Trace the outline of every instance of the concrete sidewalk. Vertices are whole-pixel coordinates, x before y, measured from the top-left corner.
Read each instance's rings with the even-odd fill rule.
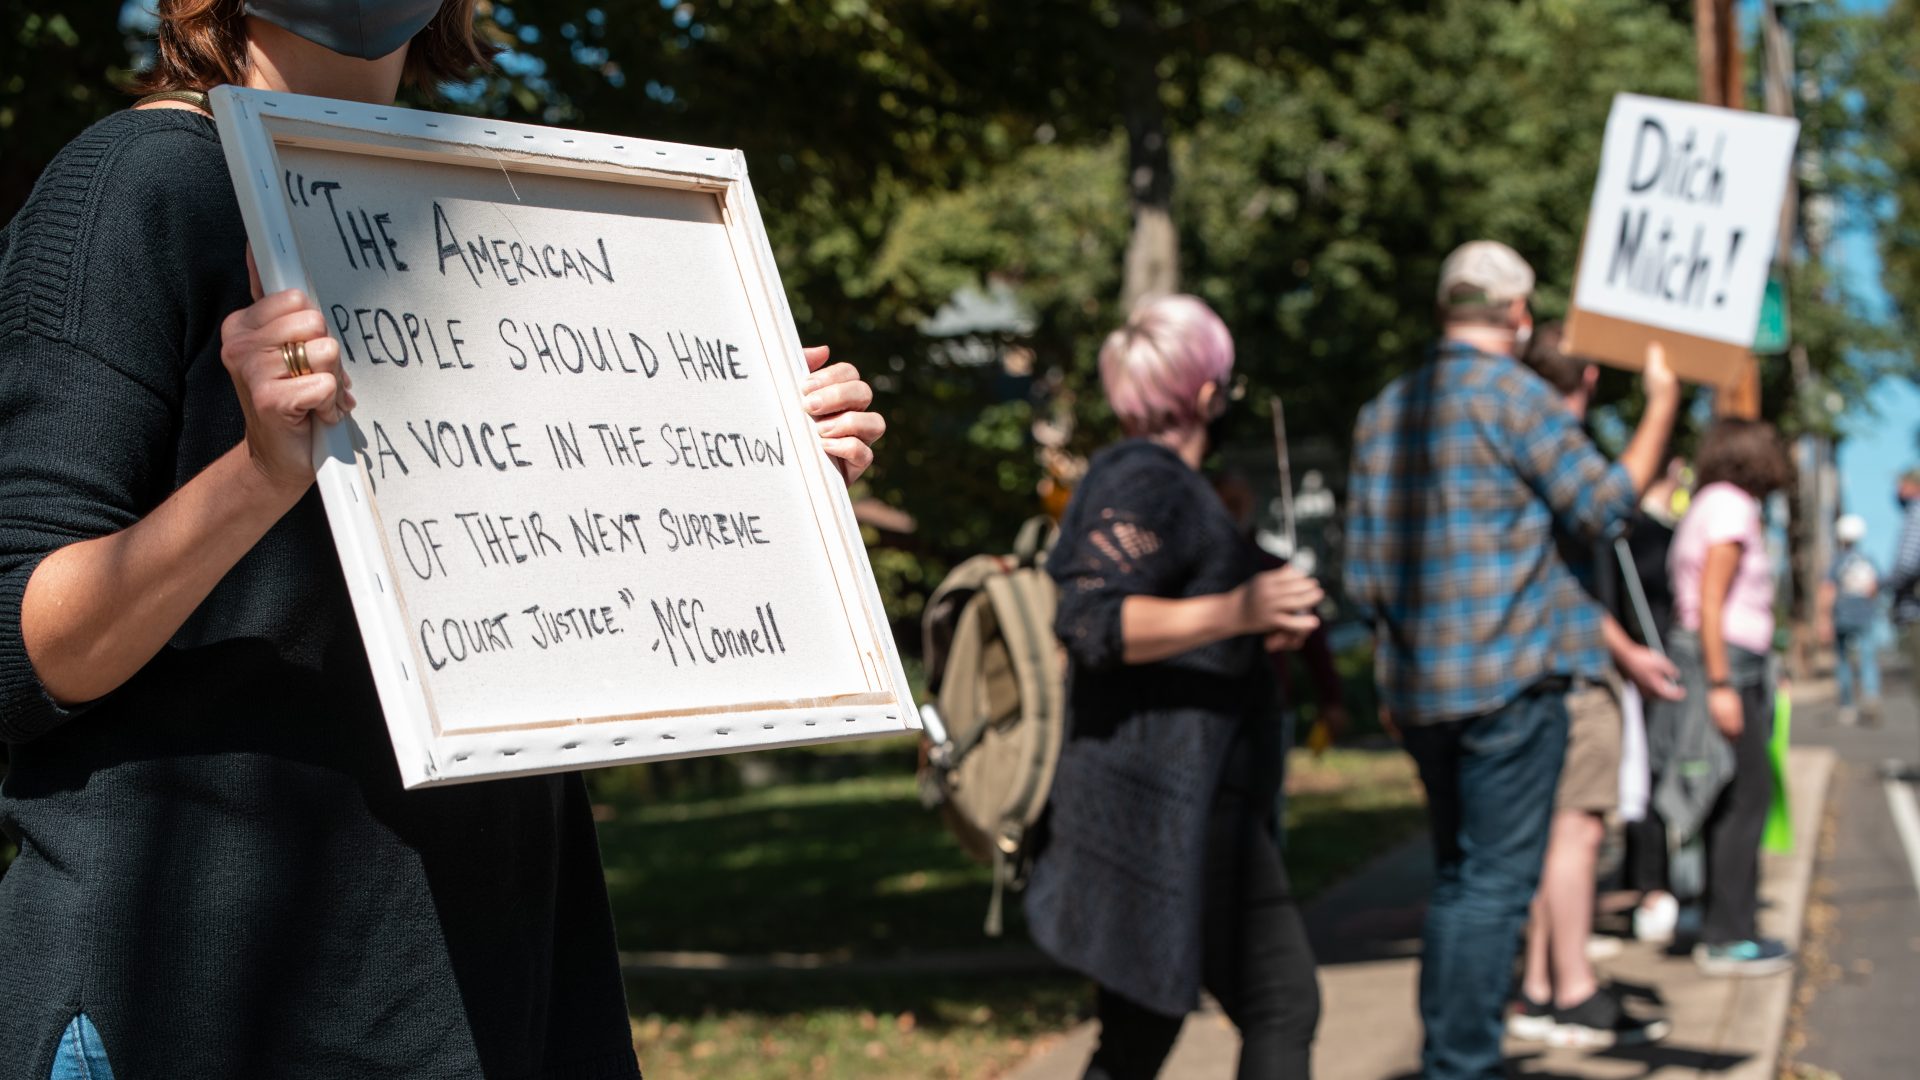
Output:
[[[1415,1009],[1420,928],[1432,864],[1425,838],[1383,858],[1317,900],[1306,916],[1322,967],[1323,1015],[1314,1054],[1315,1080],[1409,1080],[1418,1074],[1421,1033]],[[1628,940],[1620,956],[1598,963],[1603,977],[1659,997],[1674,1025],[1674,1033],[1661,1045],[1602,1052],[1547,1050],[1537,1045],[1509,1044],[1510,1066],[1517,1075],[1542,1080],[1774,1080],[1796,974],[1747,981],[1704,978],[1687,957],[1668,956],[1664,950]],[[1832,750],[1796,747],[1788,759],[1796,842],[1792,855],[1763,857],[1762,932],[1797,946],[1813,874],[1819,827],[1835,759]],[[1190,1017],[1164,1070],[1162,1080],[1213,1080],[1232,1076],[1238,1052],[1238,1036],[1222,1014],[1212,1007]],[[1007,1075],[1005,1080],[1072,1080],[1080,1076],[1097,1040],[1097,1024],[1083,1024]]]

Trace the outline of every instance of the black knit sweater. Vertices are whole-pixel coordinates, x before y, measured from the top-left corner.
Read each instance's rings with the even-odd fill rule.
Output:
[[[1271,806],[1279,776],[1271,669],[1257,637],[1230,638],[1153,664],[1125,665],[1120,610],[1129,595],[1187,598],[1230,591],[1258,571],[1258,556],[1206,482],[1167,448],[1133,439],[1098,454],[1066,513],[1047,569],[1060,585],[1055,630],[1069,654],[1068,728],[1024,903],[1032,936],[1051,956],[1142,1006],[1171,1016],[1196,1007],[1202,979],[1205,850],[1210,810],[1228,767],[1252,806]]]
[[[132,525],[243,437],[243,417],[218,354],[220,320],[248,302],[243,229],[212,122],[194,112],[154,110],[119,113],[81,134],[49,167],[0,240],[0,732],[12,754],[0,821],[22,851],[0,884],[0,1080],[44,1080],[65,1023],[82,1010],[95,1021],[119,1080],[418,1077],[503,1079],[637,1077],[590,808],[577,774],[404,793],[319,501],[311,492],[221,582],[160,653],[116,692],[80,708],[60,709],[41,688],[21,642],[21,593],[48,552]]]

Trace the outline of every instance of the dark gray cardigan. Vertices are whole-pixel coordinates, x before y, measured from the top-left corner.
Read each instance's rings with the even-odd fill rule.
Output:
[[[1267,740],[1272,671],[1257,638],[1234,638],[1151,665],[1123,664],[1119,609],[1127,596],[1190,597],[1228,591],[1257,571],[1257,557],[1204,479],[1163,446],[1132,439],[1099,454],[1066,513],[1048,569],[1061,588],[1055,628],[1070,657],[1068,732],[1024,903],[1034,940],[1053,957],[1130,1000],[1170,1016],[1195,1008],[1201,983],[1204,854],[1210,808],[1231,748],[1263,761],[1241,762],[1260,778],[1249,805],[1270,805],[1278,753]]]

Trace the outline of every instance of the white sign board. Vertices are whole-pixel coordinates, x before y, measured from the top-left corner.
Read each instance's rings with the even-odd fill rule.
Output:
[[[304,288],[326,315],[359,403],[350,419],[315,438],[319,483],[406,784],[414,786],[870,735],[918,725],[846,492],[801,404],[804,359],[739,153],[222,86],[211,100],[265,288]]]
[[[1780,214],[1798,132],[1798,121],[1768,115],[1622,93],[1615,98],[1606,128],[1573,301],[1576,338],[1588,356],[1636,365],[1648,336],[1669,341],[1669,352],[1684,351],[1695,338],[1705,342],[1717,373],[1724,357],[1742,357],[1753,344],[1766,277],[1774,258]],[[1621,340],[1619,333],[1579,333],[1582,316],[1600,316],[1588,326],[1624,323],[1669,333],[1642,334],[1637,344]],[[1609,345],[1630,350],[1630,356],[1607,355]]]

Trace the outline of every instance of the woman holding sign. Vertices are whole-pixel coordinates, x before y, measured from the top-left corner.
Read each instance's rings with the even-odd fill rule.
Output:
[[[9,1076],[274,1077],[638,1077],[587,792],[576,774],[404,793],[314,481],[309,449],[315,424],[337,422],[354,403],[320,310],[308,296],[250,290],[245,234],[203,90],[222,82],[389,103],[403,78],[424,86],[466,77],[489,51],[472,35],[473,0],[407,0],[377,5],[308,0],[162,0],[149,99],[83,132],[50,166],[0,240],[0,732],[12,754],[0,819],[22,850],[0,884],[0,1056]],[[814,349],[807,406],[849,480],[865,468],[882,427],[857,372]]]
[[[1067,511],[1048,569],[1061,588],[1055,628],[1071,659],[1068,739],[1062,751],[1026,900],[1033,937],[1053,957],[1099,983],[1100,1044],[1086,1075],[1091,1078],[1153,1077],[1205,985],[1242,1033],[1240,1078],[1306,1077],[1320,1008],[1315,964],[1269,822],[1279,775],[1268,649],[1296,649],[1318,625],[1319,584],[1291,567],[1259,572],[1258,554],[1198,470],[1208,449],[1207,425],[1226,411],[1233,358],[1232,339],[1217,314],[1193,296],[1169,296],[1144,303],[1103,345],[1099,366],[1108,397],[1130,438],[1098,455]]]

